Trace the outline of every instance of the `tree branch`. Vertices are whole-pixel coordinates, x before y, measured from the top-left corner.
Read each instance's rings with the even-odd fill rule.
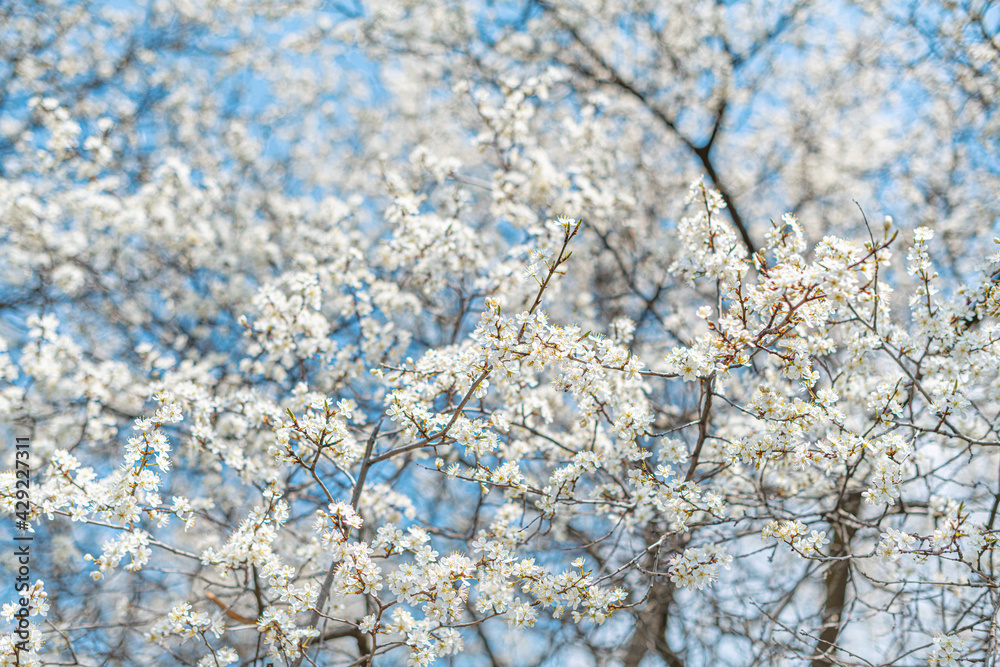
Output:
[[[368,470],[372,463],[372,454],[377,437],[384,419],[384,414],[374,428],[367,442],[365,452],[352,496],[351,505],[353,509],[357,510],[361,494]],[[320,591],[308,625],[315,627],[319,620],[320,615],[328,599],[335,574],[335,562],[331,562],[325,579]],[[354,632],[350,632],[345,629],[344,634],[338,634],[339,630],[329,637],[325,635],[321,637],[317,643],[321,643],[328,638],[343,636],[354,636]],[[292,663],[292,667],[299,667],[305,655],[305,646],[302,651]],[[359,651],[362,647],[362,643],[359,638]]]

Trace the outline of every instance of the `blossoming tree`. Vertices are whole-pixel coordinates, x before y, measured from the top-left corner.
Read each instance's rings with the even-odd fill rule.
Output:
[[[9,459],[0,464],[0,505],[34,545],[26,584],[5,588],[0,665],[362,665],[707,664],[916,665],[1000,664],[1000,525],[1000,296],[997,7],[974,0],[959,3],[481,1],[39,3],[15,0],[0,13],[0,430]],[[30,441],[30,487],[15,470],[14,438]],[[21,565],[7,552],[1,560],[12,582]]]

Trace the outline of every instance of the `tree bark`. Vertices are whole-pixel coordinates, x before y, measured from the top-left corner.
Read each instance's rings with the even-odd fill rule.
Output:
[[[832,561],[827,573],[826,582],[826,595],[822,615],[822,630],[816,648],[815,657],[811,663],[812,667],[831,667],[836,664],[836,643],[843,625],[843,618],[847,595],[847,589],[850,578],[850,559]],[[858,528],[835,518],[831,525],[833,539],[830,556],[835,557],[842,557],[850,554],[850,542]],[[845,496],[840,508],[852,516],[860,510],[861,492],[855,492]]]
[[[637,622],[624,663],[624,667],[637,667],[642,659],[651,650],[657,652],[669,667],[683,667],[683,661],[670,649],[666,637],[670,607],[673,601],[675,586],[667,578],[661,578],[651,589],[645,609],[640,613]]]

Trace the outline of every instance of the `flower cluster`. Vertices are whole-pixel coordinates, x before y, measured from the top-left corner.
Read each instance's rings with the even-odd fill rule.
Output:
[[[963,663],[966,656],[966,650],[968,647],[967,641],[960,635],[948,635],[940,634],[933,637],[933,643],[934,647],[927,663],[932,666],[947,667],[958,667]]]
[[[912,550],[917,542],[916,537],[888,526],[880,535],[881,538],[876,546],[876,554],[880,557],[890,561],[896,561],[902,552]]]
[[[709,544],[701,547],[685,549],[683,553],[670,559],[668,572],[671,581],[681,588],[696,588],[700,589],[718,579],[720,565],[728,570],[733,558],[723,547]]]

